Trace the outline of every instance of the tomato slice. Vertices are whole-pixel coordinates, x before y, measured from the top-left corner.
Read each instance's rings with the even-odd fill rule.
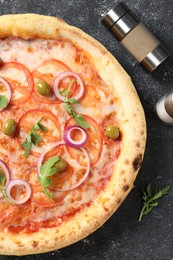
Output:
[[[34,83],[32,75],[30,71],[22,64],[15,62],[6,62],[8,63],[4,63],[0,70],[0,76],[4,77],[10,85],[12,90],[12,95],[11,104],[14,105],[19,105],[27,102],[29,99],[33,91]],[[13,75],[13,79],[12,77]]]
[[[62,62],[58,60],[54,59],[50,59],[46,61],[40,66],[35,70],[32,73],[34,80],[35,84],[38,80],[43,80],[47,82],[50,85],[51,89],[51,93],[49,97],[45,97],[41,96],[34,88],[34,92],[32,97],[38,101],[36,102],[40,102],[50,104],[58,104],[62,102],[55,97],[53,89],[53,83],[56,76],[60,73],[66,71],[71,71],[71,69]],[[65,84],[63,81],[60,87],[60,88],[64,89],[68,88],[70,81],[69,83],[69,79]],[[69,95],[70,97],[73,93],[75,89],[75,85],[77,85],[75,83],[71,86]]]
[[[44,159],[42,163],[42,166],[47,160],[47,159],[56,155],[62,158],[66,161],[67,165],[63,172],[57,172],[53,175],[48,178],[51,180],[51,184],[49,185],[47,189],[52,193],[52,197],[51,200],[43,193],[42,192],[43,188],[38,181],[36,175],[35,176],[34,174],[30,175],[29,182],[31,186],[33,191],[34,191],[32,195],[32,202],[38,204],[43,207],[52,207],[56,205],[62,204],[63,201],[70,191],[72,187],[76,186],[76,190],[78,187],[77,183],[78,184],[83,177],[86,171],[86,166],[84,167],[79,164],[76,162],[74,168],[74,163],[73,161],[69,156],[65,148],[66,146],[65,144],[61,144],[57,146],[58,149],[53,148],[46,154]],[[86,157],[84,155],[84,162],[86,161]],[[81,154],[83,153],[81,150]],[[79,188],[81,187],[79,184]]]
[[[47,128],[47,132],[41,131],[43,130],[36,131],[41,137],[41,142],[39,142],[37,146],[33,145],[32,144],[31,150],[31,154],[35,156],[39,156],[43,151],[44,148],[51,143],[58,142],[61,138],[61,127],[57,117],[51,112],[46,110],[36,109],[35,110],[31,110],[25,113],[20,119],[18,123],[19,130],[18,139],[19,143],[21,144],[26,141],[26,139],[31,130],[34,125],[35,124],[43,117],[42,121],[41,119],[41,124],[42,124]]]
[[[84,130],[86,131],[88,136],[88,140],[85,146],[84,147],[87,151],[88,152],[90,157],[91,165],[94,165],[98,160],[100,156],[102,149],[102,138],[99,126],[96,121],[92,118],[86,115],[82,115],[88,124],[89,124],[90,128]],[[70,155],[73,159],[77,159],[80,164],[83,165],[84,165],[84,163],[80,155],[77,150],[67,146],[66,148]],[[73,118],[70,118],[67,122],[64,130],[68,127],[77,123],[75,121]],[[78,140],[79,139],[78,135],[81,134],[77,131],[73,131],[73,138],[74,140]]]

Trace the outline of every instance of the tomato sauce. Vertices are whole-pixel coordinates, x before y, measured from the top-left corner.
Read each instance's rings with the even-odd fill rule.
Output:
[[[113,171],[113,165],[119,156],[121,149],[121,137],[117,140],[113,141],[106,137],[105,132],[105,126],[111,123],[120,126],[117,114],[117,108],[116,99],[110,92],[109,88],[100,76],[92,63],[91,57],[83,50],[68,40],[64,41],[42,40],[44,39],[25,41],[20,39],[8,38],[3,41],[3,46],[1,52],[4,63],[0,70],[0,76],[4,78],[10,84],[12,92],[12,98],[10,103],[7,108],[0,112],[0,128],[9,117],[17,121],[17,131],[13,137],[7,136],[0,130],[0,159],[4,161],[8,167],[10,172],[10,179],[21,178],[29,183],[32,191],[30,199],[22,205],[17,205],[11,204],[1,196],[0,201],[0,230],[6,228],[11,232],[16,234],[21,232],[28,233],[38,232],[40,228],[45,228],[56,227],[75,216],[75,214],[91,206],[97,196],[104,191],[111,179]],[[54,190],[49,187],[53,195],[52,199],[48,198],[42,191],[42,187],[39,182],[37,177],[37,162],[38,158],[43,151],[52,144],[62,140],[64,130],[77,122],[70,116],[64,108],[63,102],[57,99],[53,91],[53,83],[56,76],[65,71],[73,71],[80,76],[84,84],[84,93],[79,104],[73,104],[72,109],[77,113],[82,115],[91,128],[86,129],[88,140],[84,147],[88,153],[90,157],[91,166],[89,176],[80,186],[73,190],[65,192],[57,192],[56,188],[64,184],[68,181],[73,183],[73,178],[85,171],[86,163],[83,159],[82,153],[73,148],[68,147],[61,149],[55,149],[49,153],[49,157],[56,155],[61,156],[68,162],[69,166],[64,174],[52,177]],[[42,124],[47,128],[47,132],[39,132],[41,140],[37,146],[32,145],[30,155],[23,156],[24,150],[21,145],[26,139],[30,132],[33,126],[42,117]],[[35,85],[38,80],[44,80],[51,86],[51,93],[49,97],[43,97],[35,90]],[[71,88],[70,97],[73,97],[78,91],[78,86],[74,83]],[[16,40],[19,44],[21,48],[11,55],[11,51],[16,45]],[[68,87],[67,80],[61,83],[62,90]],[[76,131],[76,139],[78,134]]]

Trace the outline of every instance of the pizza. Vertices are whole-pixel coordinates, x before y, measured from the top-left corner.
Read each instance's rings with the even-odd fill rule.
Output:
[[[131,190],[143,159],[146,139],[146,128],[144,112],[133,84],[130,78],[114,57],[97,41],[79,29],[67,24],[59,18],[30,14],[0,16],[0,142],[0,254],[13,255],[19,255],[36,254],[55,250],[69,245],[82,239],[100,227],[117,209]]]

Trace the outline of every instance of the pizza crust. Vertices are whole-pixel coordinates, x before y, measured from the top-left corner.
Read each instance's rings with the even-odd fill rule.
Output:
[[[11,36],[20,37],[24,39],[39,38],[51,39],[68,38],[91,54],[91,58],[100,75],[115,94],[118,99],[119,112],[118,112],[121,123],[122,146],[120,155],[115,164],[112,178],[105,191],[100,194],[91,206],[80,212],[66,222],[64,221],[59,227],[53,228],[42,228],[39,232],[31,234],[13,234],[4,231],[0,233],[0,254],[13,255],[17,255],[36,254],[55,250],[71,244],[87,236],[101,226],[117,209],[133,187],[134,182],[142,162],[145,148],[146,138],[146,125],[144,112],[132,82],[128,75],[117,61],[101,44],[79,29],[68,25],[59,18],[50,17],[33,14],[24,14],[20,15],[5,15],[0,17],[0,38]]]

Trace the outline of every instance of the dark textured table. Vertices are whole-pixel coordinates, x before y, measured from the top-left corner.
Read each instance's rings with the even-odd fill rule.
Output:
[[[107,260],[111,259],[124,260],[152,260],[156,259],[163,260],[173,260],[173,169],[173,127],[165,125],[154,115],[153,108],[158,99],[173,88],[173,65],[171,60],[164,64],[151,75],[145,72],[123,48],[107,30],[101,22],[101,16],[114,6],[117,1],[109,0],[87,0],[0,0],[0,14],[28,13],[38,13],[47,15],[58,16],[70,24],[80,28],[101,42],[118,60],[130,75],[135,85],[145,111],[146,115],[148,134],[147,145],[145,157],[142,167],[135,183],[135,187],[116,213],[97,231],[83,240],[75,244],[64,249],[41,255],[21,257],[24,259],[47,259],[74,260],[81,260],[96,259]],[[126,0],[126,2],[150,29],[170,51],[173,56],[173,0]],[[166,185],[171,185],[172,189],[167,196],[161,199],[159,203],[159,207],[154,209],[140,224],[137,219],[142,206],[142,194],[141,189],[149,183],[152,183],[154,191]],[[17,257],[7,257],[8,260],[15,259]]]

